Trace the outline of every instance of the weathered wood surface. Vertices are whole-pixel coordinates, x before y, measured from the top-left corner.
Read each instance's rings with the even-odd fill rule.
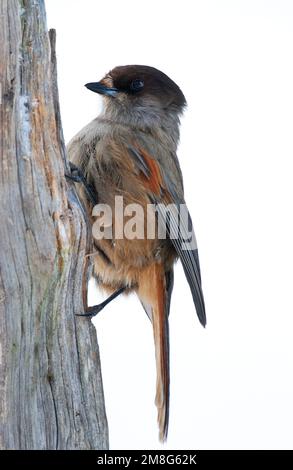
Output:
[[[43,0],[0,0],[0,42],[1,50],[0,71],[1,93],[0,118],[0,421],[0,449],[108,449],[108,432],[106,419],[98,348],[95,329],[89,321],[73,315],[82,311],[82,275],[89,236],[84,216],[73,186],[64,179],[65,153],[59,111],[55,66],[54,49],[50,45]],[[54,33],[50,34],[54,47]]]

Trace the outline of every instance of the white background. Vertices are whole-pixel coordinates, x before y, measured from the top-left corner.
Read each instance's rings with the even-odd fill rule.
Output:
[[[156,66],[175,80],[185,93],[189,106],[183,119],[179,155],[185,181],[186,198],[193,218],[199,247],[208,321],[206,331],[199,324],[181,267],[177,265],[170,320],[171,348],[171,409],[169,438],[165,449],[192,449],[293,448],[293,226],[292,222],[293,184],[292,162],[293,154],[293,2],[282,0],[176,0],[121,1],[75,0],[47,0],[48,24],[57,29],[59,84],[64,132],[67,141],[83,126],[98,114],[100,98],[84,88],[84,83],[98,80],[113,66],[136,63]],[[137,298],[116,299],[95,321],[100,346],[111,449],[159,449],[154,401],[155,387],[155,361],[151,326]],[[91,291],[91,301],[96,304],[101,298],[99,293]]]

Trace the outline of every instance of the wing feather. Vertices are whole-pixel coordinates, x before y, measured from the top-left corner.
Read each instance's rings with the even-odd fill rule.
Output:
[[[168,214],[167,233],[181,261],[184,271],[186,277],[190,287],[195,307],[200,322],[204,327],[206,324],[206,319],[205,306],[201,283],[201,277],[199,259],[197,246],[191,218],[183,198],[178,192],[166,169],[161,169],[162,163],[159,165],[156,159],[140,148],[135,147],[135,152],[132,151],[132,156],[137,158],[137,164],[142,169],[143,177],[147,180],[145,186],[149,192],[151,201],[155,203],[158,213],[161,217],[161,220],[166,220],[166,210],[168,210]],[[190,238],[192,243],[189,244]],[[180,227],[178,230],[178,222]]]

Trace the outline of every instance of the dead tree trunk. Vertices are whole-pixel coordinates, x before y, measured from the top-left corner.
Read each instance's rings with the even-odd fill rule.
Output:
[[[54,42],[54,33],[47,34],[44,0],[0,0],[0,41],[1,49],[0,72],[1,97],[0,112],[0,421],[0,449],[108,449],[108,438],[98,348],[95,329],[88,320],[73,316],[83,310],[82,296],[84,263],[89,237],[85,218],[72,184],[67,184],[64,175],[66,164],[57,93]]]

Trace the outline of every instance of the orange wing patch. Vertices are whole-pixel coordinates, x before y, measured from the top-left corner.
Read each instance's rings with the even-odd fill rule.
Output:
[[[140,154],[143,158],[148,168],[150,173],[149,178],[142,173],[140,177],[143,181],[144,185],[153,193],[157,195],[161,195],[161,190],[163,186],[161,172],[158,163],[146,152],[140,148],[139,151]]]

